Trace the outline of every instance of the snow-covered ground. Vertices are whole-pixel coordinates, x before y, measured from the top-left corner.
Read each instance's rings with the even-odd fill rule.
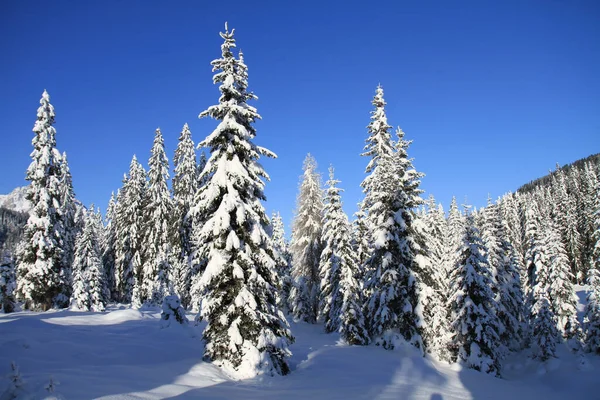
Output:
[[[290,361],[293,373],[284,377],[261,377],[244,381],[236,381],[229,378],[218,368],[202,361],[203,344],[200,338],[204,325],[186,328],[178,325],[160,329],[160,310],[140,311],[120,306],[112,306],[104,313],[53,311],[42,313],[21,312],[0,315],[0,399],[8,383],[11,360],[19,366],[26,388],[32,399],[44,398],[45,388],[51,377],[59,383],[56,392],[65,399],[264,399],[428,399],[600,399],[600,357],[587,355],[588,368],[578,368],[578,359],[564,349],[560,348],[560,358],[546,366],[547,373],[540,374],[540,364],[527,358],[525,354],[512,357],[505,361],[504,378],[496,378],[471,370],[421,357],[413,347],[390,352],[374,346],[351,347],[338,343],[337,334],[325,334],[321,325],[291,324],[297,342],[291,348],[293,355]]]

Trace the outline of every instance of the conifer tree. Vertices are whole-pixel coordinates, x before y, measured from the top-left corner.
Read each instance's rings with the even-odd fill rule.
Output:
[[[290,250],[292,254],[292,277],[293,281],[289,301],[295,319],[313,323],[317,322],[320,286],[319,263],[322,250],[323,198],[320,181],[320,174],[316,171],[317,165],[316,161],[309,153],[304,161],[303,169],[304,171],[297,200],[297,209],[293,224]]]
[[[161,305],[164,297],[170,293],[171,254],[170,231],[169,224],[173,208],[167,181],[169,177],[169,164],[165,153],[163,137],[161,131],[157,128],[149,161],[148,184],[146,192],[146,200],[143,212],[145,225],[143,235],[143,266],[141,286],[141,303],[156,306]]]
[[[600,196],[596,198],[595,208],[596,208],[594,218],[595,230],[593,236],[595,240],[595,245],[592,253],[591,266],[588,275],[588,284],[592,287],[587,296],[587,301],[584,320],[585,336],[586,350],[600,355]]]
[[[141,305],[140,295],[142,256],[143,211],[145,199],[146,183],[146,173],[134,154],[130,165],[129,174],[123,179],[123,187],[118,193],[115,213],[116,217],[115,272],[115,277],[117,296],[117,301],[128,303],[132,302]]]
[[[358,203],[359,210],[354,213],[354,220],[352,224],[353,244],[357,265],[356,277],[359,281],[359,285],[363,288],[364,278],[363,268],[370,253],[369,234],[369,230],[367,224],[366,214],[362,207],[362,203]]]
[[[105,299],[107,302],[111,300],[116,300],[115,261],[116,229],[116,210],[117,206],[116,202],[117,198],[113,192],[108,204],[105,216],[105,226],[101,238],[101,242],[102,262],[105,274],[106,290]]]
[[[84,229],[78,236],[75,243],[75,255],[73,265],[73,291],[70,303],[76,309],[84,311],[104,311],[105,307],[104,290],[106,283],[101,257],[99,236],[101,227],[101,217],[95,211],[92,205],[86,213],[85,220]]]
[[[535,345],[533,355],[534,357],[543,361],[556,357],[556,345],[559,334],[557,330],[550,304],[548,300],[542,292],[534,306],[532,313],[532,338]]]
[[[451,279],[452,296],[450,298],[452,336],[451,347],[455,358],[466,364],[470,368],[484,372],[499,375],[500,361],[499,349],[500,345],[499,330],[499,322],[495,314],[497,307],[491,288],[492,284],[488,265],[485,255],[486,250],[481,240],[479,232],[474,225],[473,216],[468,213],[463,236],[463,240],[459,249]]]
[[[0,255],[0,311],[7,313],[14,312],[15,304],[14,292],[16,288],[14,265],[14,261],[8,253],[4,253]]]
[[[172,227],[174,236],[173,245],[173,264],[174,279],[173,283],[175,291],[179,296],[184,308],[189,306],[191,300],[190,295],[191,276],[190,259],[192,251],[192,218],[188,214],[199,184],[198,176],[200,172],[196,159],[195,148],[188,125],[185,124],[179,137],[179,141],[173,158],[174,172],[172,183],[174,210],[174,215]]]
[[[338,330],[340,323],[340,313],[342,302],[342,293],[340,293],[340,284],[342,264],[347,263],[352,265],[356,262],[353,258],[351,247],[351,240],[348,220],[342,208],[341,193],[342,189],[337,187],[339,180],[335,180],[333,167],[329,167],[329,173],[324,210],[323,239],[323,250],[321,254],[319,267],[321,280],[320,285],[319,319],[325,323],[325,331],[329,333]],[[353,269],[349,265],[346,269]]]
[[[287,344],[293,339],[284,315],[277,307],[277,274],[272,241],[267,232],[268,218],[261,202],[265,197],[263,191],[268,175],[258,162],[259,156],[276,157],[271,151],[253,144],[256,133],[253,123],[260,117],[255,108],[246,103],[257,96],[247,91],[246,64],[234,57],[232,50],[235,46],[234,31],[229,31],[226,24],[225,32],[220,34],[224,41],[221,47],[222,57],[213,61],[214,83],[219,83],[221,95],[219,103],[202,112],[200,118],[209,116],[219,121],[219,126],[198,146],[210,148],[211,156],[200,178],[208,177],[206,184],[201,186],[194,200],[195,211],[203,214],[205,223],[195,240],[207,262],[199,283],[202,295],[201,316],[209,322],[202,335],[205,341],[205,357],[222,366],[238,377],[251,377],[258,373],[287,374],[289,369],[286,359],[290,354]]]
[[[280,308],[285,312],[289,312],[288,300],[292,284],[291,271],[291,263],[292,257],[289,251],[287,241],[285,237],[285,230],[283,220],[278,211],[277,213],[272,214],[271,222],[272,230],[271,238],[272,238],[274,248],[278,254],[277,259],[277,268],[280,284],[281,285],[279,299]]]
[[[33,310],[47,310],[52,307],[67,307],[70,293],[70,267],[64,264],[66,259],[65,252],[65,241],[66,235],[64,221],[60,214],[64,207],[61,180],[61,168],[62,157],[56,148],[56,131],[53,126],[55,115],[48,93],[44,90],[37,113],[37,120],[33,129],[35,136],[32,142],[34,149],[31,155],[32,161],[26,172],[26,179],[31,183],[28,187],[26,197],[32,207],[28,221],[24,229],[23,237],[18,250],[17,273],[17,296],[25,302],[25,308]]]
[[[75,241],[77,236],[82,230],[81,212],[75,204],[75,195],[72,182],[72,176],[68,167],[67,156],[65,152],[60,155],[59,164],[60,196],[61,198],[59,212],[60,219],[64,228],[63,249],[63,264],[69,269],[68,273],[69,277],[71,273],[70,269],[73,262],[75,249]]]
[[[429,284],[423,281],[419,282],[419,298],[420,302],[417,311],[422,321],[421,332],[424,344],[428,352],[433,353],[440,359],[449,361],[452,357],[448,350],[449,334],[449,324],[447,306],[449,293],[448,280],[448,273],[451,269],[448,265],[448,251],[446,250],[447,226],[444,212],[441,204],[437,205],[434,196],[430,195],[427,205],[426,214],[422,217],[426,235],[428,268]]]
[[[398,130],[398,142],[395,148],[390,135],[391,126],[387,122],[382,88],[378,87],[372,103],[375,107],[368,128],[369,134],[363,155],[371,158],[366,169],[367,176],[361,185],[365,194],[362,204],[367,215],[371,248],[371,252],[364,268],[367,281],[366,290],[369,295],[365,307],[370,333],[376,344],[389,349],[394,348],[398,339],[406,341],[422,349],[421,337],[419,333],[420,320],[416,313],[418,298],[415,271],[420,269],[416,260],[422,252],[417,241],[417,234],[413,226],[414,216],[412,208],[419,205],[418,196],[421,192],[418,188],[420,174],[414,171],[411,160],[407,158],[406,149],[411,142],[404,141],[402,131]]]

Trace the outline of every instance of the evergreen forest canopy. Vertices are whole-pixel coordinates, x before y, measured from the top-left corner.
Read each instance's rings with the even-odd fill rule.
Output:
[[[219,100],[198,115],[216,120],[217,128],[195,146],[189,127],[184,124],[172,161],[172,177],[161,131],[156,129],[147,172],[134,155],[121,188],[112,195],[104,217],[93,205],[86,209],[77,205],[66,155],[57,151],[54,108],[44,90],[34,127],[32,161],[26,172],[29,215],[25,216],[0,209],[4,250],[0,268],[0,303],[4,312],[11,312],[19,302],[24,309],[39,311],[65,307],[102,312],[109,302],[130,303],[134,308],[160,306],[167,297],[169,303],[197,312],[197,320],[206,320],[204,357],[241,379],[259,374],[288,374],[289,344],[295,341],[286,319],[323,324],[325,332],[337,332],[350,345],[376,344],[390,350],[407,343],[442,360],[457,362],[479,371],[501,376],[503,358],[530,347],[534,358],[545,361],[556,356],[556,346],[563,342],[583,359],[586,352],[600,353],[600,194],[598,154],[498,198],[477,211],[453,201],[447,214],[433,196],[424,201],[419,181],[424,175],[414,169],[405,132],[388,124],[383,87],[376,88],[364,153],[366,168],[362,188],[365,196],[352,220],[343,212],[341,184],[332,166],[324,189],[316,160],[308,154],[304,162],[290,242],[286,240],[282,218],[276,213],[269,219],[262,204],[268,175],[258,160],[276,155],[255,143],[258,112],[251,104],[256,97],[248,86],[248,70],[241,51],[236,54],[234,32],[225,26],[220,58],[213,60],[213,82],[219,86]],[[578,322],[574,285],[588,284],[588,300],[583,323]],[[197,159],[196,148],[208,150],[210,157]],[[21,237],[17,246],[5,238]]]

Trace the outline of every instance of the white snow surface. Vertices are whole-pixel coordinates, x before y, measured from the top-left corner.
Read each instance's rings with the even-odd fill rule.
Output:
[[[201,332],[206,323],[189,327],[197,331],[195,336],[184,330],[160,329],[160,309],[133,310],[124,305],[110,305],[104,313],[63,311],[52,311],[44,313],[22,312],[0,315],[0,398],[7,387],[11,361],[16,361],[25,382],[26,395],[18,398],[39,399],[49,394],[43,389],[51,378],[59,383],[53,396],[66,399],[304,399],[421,399],[425,400],[458,399],[587,399],[598,398],[600,383],[597,377],[600,366],[600,356],[586,355],[588,366],[578,369],[578,358],[561,345],[557,352],[559,357],[543,365],[522,354],[511,356],[504,363],[502,380],[473,370],[421,357],[419,351],[409,346],[400,346],[396,351],[388,351],[375,346],[353,347],[342,344],[337,334],[324,334],[322,325],[290,323],[297,342],[289,347],[293,354],[290,360],[291,374],[284,376],[264,376],[243,380],[233,380],[219,367],[202,361],[203,347]]]
[[[10,194],[0,195],[0,206],[14,211],[21,212],[29,213],[31,207],[30,203],[26,199],[26,194],[27,186],[15,188]]]

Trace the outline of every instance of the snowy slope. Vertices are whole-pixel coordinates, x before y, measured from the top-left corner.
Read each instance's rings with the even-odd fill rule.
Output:
[[[15,188],[10,194],[4,195],[0,195],[0,206],[14,211],[28,213],[31,207],[29,203],[25,198],[27,186]]]
[[[412,347],[391,352],[375,347],[350,347],[337,343],[337,335],[323,333],[320,325],[291,324],[297,341],[291,348],[294,354],[291,360],[292,373],[284,377],[264,377],[243,381],[230,380],[220,369],[202,361],[203,345],[199,335],[203,326],[184,329],[178,326],[160,330],[159,311],[140,311],[114,306],[105,313],[87,313],[64,311],[40,313],[22,312],[0,316],[0,397],[8,383],[6,377],[12,359],[18,364],[32,399],[44,398],[44,387],[51,377],[60,383],[56,391],[66,399],[160,399],[164,398],[195,399],[430,399],[586,399],[599,398],[600,384],[597,375],[600,370],[600,356],[589,356],[590,370],[578,370],[576,357],[562,350],[561,359],[552,363],[544,375],[538,375],[539,363],[518,356],[508,360],[504,380],[422,357]]]

